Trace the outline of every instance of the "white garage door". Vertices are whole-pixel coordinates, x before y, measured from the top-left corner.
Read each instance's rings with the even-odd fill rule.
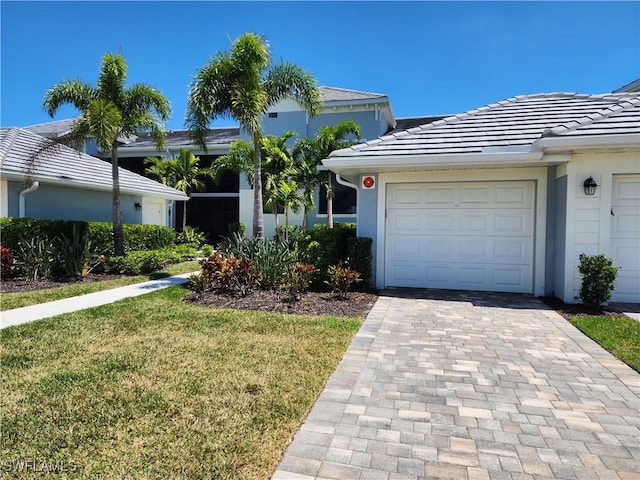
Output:
[[[614,265],[622,267],[619,271],[611,301],[626,302],[640,302],[640,175],[613,176],[613,187],[611,233],[611,246]]]
[[[533,260],[534,182],[468,182],[464,183],[437,183],[391,184],[387,186],[387,205],[385,267],[385,281],[387,286],[415,287],[531,293],[533,289]]]

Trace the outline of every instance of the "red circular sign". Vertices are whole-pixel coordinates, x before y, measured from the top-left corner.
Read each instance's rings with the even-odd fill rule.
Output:
[[[375,182],[374,178],[370,176],[368,176],[363,179],[363,184],[365,188],[371,188],[374,186]]]

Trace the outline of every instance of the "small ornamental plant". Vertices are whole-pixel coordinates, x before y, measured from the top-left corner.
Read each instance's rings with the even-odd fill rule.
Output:
[[[300,262],[297,262],[290,266],[284,287],[284,290],[293,297],[297,297],[301,294],[306,292],[311,284],[315,275],[319,271],[314,265]]]
[[[620,267],[613,266],[613,261],[602,254],[589,256],[585,254],[581,254],[579,258],[580,260],[579,271],[582,275],[582,282],[579,295],[586,308],[590,310],[598,310],[603,303],[609,300],[614,289],[617,273]]]
[[[3,277],[8,277],[12,275],[14,271],[14,257],[12,253],[10,248],[2,247],[0,245],[0,252],[1,268],[0,275]]]
[[[208,279],[199,281],[205,285],[207,281],[212,287],[224,293],[246,295],[256,287],[259,283],[260,276],[255,263],[251,261],[238,258],[231,255],[228,256],[218,251],[214,251],[209,257],[201,261],[202,270],[201,274]]]
[[[331,287],[333,293],[337,294],[339,299],[346,299],[348,293],[351,289],[353,284],[361,281],[360,274],[339,262],[337,265],[329,266],[327,272],[328,279],[324,283]]]

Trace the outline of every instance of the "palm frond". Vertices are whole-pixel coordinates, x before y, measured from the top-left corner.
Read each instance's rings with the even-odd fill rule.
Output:
[[[90,104],[96,97],[96,93],[90,85],[79,80],[66,80],[61,83],[55,85],[46,92],[43,104],[43,108],[49,116],[53,117],[61,105],[71,105],[80,111],[88,109]]]

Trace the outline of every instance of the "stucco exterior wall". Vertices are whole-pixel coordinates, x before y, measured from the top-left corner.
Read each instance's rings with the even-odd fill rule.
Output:
[[[566,228],[565,232],[566,244],[564,255],[564,287],[560,298],[567,303],[574,303],[578,301],[581,282],[581,276],[578,270],[579,256],[583,253],[588,255],[603,254],[612,257],[610,237],[612,204],[613,175],[634,174],[640,173],[640,152],[620,152],[618,153],[588,153],[574,154],[571,161],[566,168],[567,187]],[[594,196],[587,196],[584,192],[583,183],[590,175],[598,185]]]
[[[37,218],[112,222],[112,192],[104,192],[67,188],[60,186],[41,184],[37,190],[25,195],[25,217]],[[141,196],[121,195],[121,203],[124,223],[142,223],[142,212],[135,209],[135,203],[142,201]],[[8,216],[19,217],[19,194],[25,188],[21,182],[8,182]]]

